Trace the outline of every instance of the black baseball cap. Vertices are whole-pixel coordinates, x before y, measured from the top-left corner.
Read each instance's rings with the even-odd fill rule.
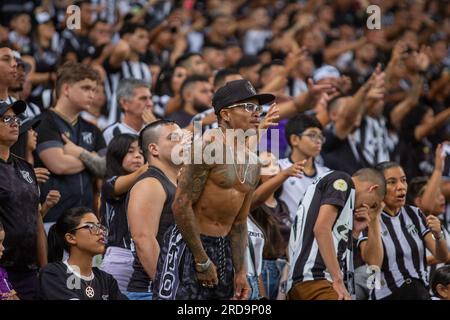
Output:
[[[220,110],[228,106],[251,99],[257,99],[259,104],[262,105],[267,104],[275,100],[275,96],[267,93],[257,94],[256,90],[248,80],[241,79],[241,80],[230,81],[216,91],[213,97],[212,102],[216,114],[219,114]]]
[[[26,110],[27,106],[27,105],[24,101],[20,100],[18,100],[12,103],[1,102],[0,105],[0,116],[3,116],[9,108],[12,108],[15,114],[17,115],[22,113]]]
[[[40,123],[41,122],[40,117],[36,116],[36,117],[26,119],[25,121],[21,123],[19,131],[19,135],[20,135],[26,132],[30,129],[36,129],[37,127]]]

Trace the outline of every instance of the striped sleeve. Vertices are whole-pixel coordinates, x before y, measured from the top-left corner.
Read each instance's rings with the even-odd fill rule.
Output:
[[[357,247],[359,247],[361,243],[368,240],[368,230],[367,228],[365,229],[361,232],[357,242]]]
[[[418,216],[419,220],[419,222],[420,234],[423,236],[421,237],[425,237],[425,235],[431,231],[427,226],[425,215],[423,213],[420,209],[416,208],[416,210],[414,210]]]

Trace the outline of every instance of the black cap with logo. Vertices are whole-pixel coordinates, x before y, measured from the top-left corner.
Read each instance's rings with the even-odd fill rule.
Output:
[[[214,95],[212,100],[212,104],[215,110],[215,114],[219,114],[220,110],[228,106],[251,99],[257,99],[259,104],[262,105],[267,104],[275,100],[275,96],[267,93],[257,94],[256,90],[248,80],[235,80],[227,83],[223,86],[218,89]]]
[[[20,100],[18,100],[13,103],[9,103],[3,102],[0,103],[0,116],[3,116],[10,107],[14,112],[17,116],[18,115],[22,113],[26,110],[27,106],[27,105],[24,101]]]

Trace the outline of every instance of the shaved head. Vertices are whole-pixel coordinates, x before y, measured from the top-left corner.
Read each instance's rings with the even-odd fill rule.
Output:
[[[161,130],[164,126],[171,125],[175,124],[175,122],[166,120],[157,120],[145,126],[141,131],[139,137],[139,144],[144,154],[145,159],[147,160],[148,145],[153,143],[156,144],[158,143],[158,140],[161,135]]]
[[[368,168],[363,168],[354,173],[352,177],[358,179],[358,181],[362,182],[366,182],[374,185],[378,185],[380,187],[376,189],[376,191],[380,198],[384,198],[386,194],[386,182],[383,174],[377,170],[376,169]]]

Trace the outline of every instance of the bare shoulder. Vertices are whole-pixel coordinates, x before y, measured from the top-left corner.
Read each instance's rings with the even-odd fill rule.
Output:
[[[130,193],[130,198],[134,195],[139,196],[143,194],[144,194],[149,197],[151,197],[155,195],[165,194],[164,189],[160,181],[157,179],[153,177],[148,177],[139,181],[131,188]]]

